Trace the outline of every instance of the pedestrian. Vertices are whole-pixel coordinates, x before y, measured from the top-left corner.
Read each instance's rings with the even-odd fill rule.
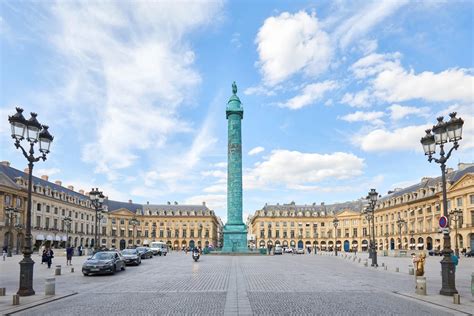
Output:
[[[5,246],[4,245],[2,254],[3,260],[4,261],[6,260],[7,252],[8,248],[7,250],[7,246]]]
[[[68,246],[66,250],[67,260],[67,265],[72,265],[72,258],[74,250],[73,247],[69,246]]]
[[[456,266],[458,265],[459,261],[458,255],[457,257],[455,253],[452,253],[451,256],[451,258],[454,264],[454,273],[456,270]]]
[[[51,248],[47,248],[45,251],[45,254],[47,262],[48,268],[51,268],[52,260],[54,257],[54,253],[52,249]]]

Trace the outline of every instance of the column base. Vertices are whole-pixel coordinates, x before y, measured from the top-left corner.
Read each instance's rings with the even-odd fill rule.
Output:
[[[224,237],[224,244],[221,252],[228,253],[245,253],[249,252],[247,245],[247,230],[245,224],[226,224],[223,229]]]
[[[28,296],[35,295],[35,291],[33,289],[33,277],[34,261],[30,258],[32,257],[24,257],[22,261],[19,262],[20,266],[20,285],[19,289],[17,293],[20,296]]]

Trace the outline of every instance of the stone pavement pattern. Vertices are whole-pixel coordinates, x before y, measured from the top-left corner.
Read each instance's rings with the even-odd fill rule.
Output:
[[[302,255],[262,256],[204,256],[195,264],[190,257],[180,253],[173,253],[167,256],[144,260],[140,267],[127,267],[126,272],[119,272],[114,276],[98,276],[84,277],[80,271],[79,258],[74,258],[76,270],[73,274],[63,269],[63,275],[57,277],[57,294],[74,291],[79,294],[17,313],[21,315],[87,315],[112,314],[117,315],[140,314],[158,314],[231,315],[349,315],[453,315],[455,311],[396,295],[393,291],[414,293],[413,277],[407,274],[366,268],[356,262],[328,256]],[[0,283],[8,288],[16,288],[18,283],[18,268],[11,263],[0,263]],[[39,293],[43,291],[41,280],[55,272],[35,264],[37,279],[34,289]],[[439,282],[436,287],[428,290],[432,293],[438,291]],[[474,259],[466,266],[472,270]]]

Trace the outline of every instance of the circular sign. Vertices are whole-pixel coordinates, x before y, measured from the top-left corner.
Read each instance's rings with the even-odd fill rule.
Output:
[[[448,225],[448,220],[446,216],[441,216],[439,219],[439,226],[442,228],[446,228]]]

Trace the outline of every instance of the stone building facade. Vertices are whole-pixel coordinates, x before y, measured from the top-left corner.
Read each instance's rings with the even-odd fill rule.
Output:
[[[107,231],[106,246],[119,249],[137,245],[148,245],[153,241],[161,241],[166,243],[171,249],[180,249],[183,247],[188,247],[192,248],[196,246],[204,247],[209,246],[214,248],[219,247],[219,233],[222,229],[218,216],[203,203],[202,205],[182,205],[175,202],[161,205],[157,204],[135,204],[130,201],[128,202],[106,201],[108,209]]]
[[[297,248],[316,247],[322,250],[332,250],[335,244],[338,249],[346,251],[366,251],[369,244],[369,231],[368,224],[362,212],[363,200],[343,204],[323,205],[298,205],[294,202],[280,205],[266,205],[248,220],[250,244],[259,247],[279,245]],[[442,246],[442,235],[438,228],[438,221],[442,213],[442,196],[441,177],[423,178],[419,183],[403,189],[396,189],[379,199],[375,212],[375,233],[377,249],[395,252],[399,250],[439,250]],[[459,248],[473,248],[474,244],[474,166],[470,164],[459,164],[458,170],[448,170],[447,183],[448,211],[457,208],[462,211],[462,217],[458,222],[458,230],[457,239]],[[455,222],[451,220],[451,229],[452,247],[455,248]],[[340,220],[336,230],[333,224],[335,216]]]
[[[77,193],[72,186],[63,187],[61,181],[49,182],[48,176],[37,177],[33,176],[32,205],[31,221],[32,233],[32,243],[35,250],[44,245],[56,248],[65,247],[67,238],[72,246],[94,247],[94,240],[95,211],[91,208],[89,197],[81,190]],[[0,204],[0,244],[9,245],[10,226],[6,220],[6,207],[16,207],[18,215],[14,224],[16,228],[12,230],[14,252],[20,252],[23,247],[26,219],[28,176],[28,170],[21,171],[11,167],[9,163],[4,161],[0,165],[0,195],[2,196]],[[71,228],[68,232],[64,220],[67,216],[72,219]]]

